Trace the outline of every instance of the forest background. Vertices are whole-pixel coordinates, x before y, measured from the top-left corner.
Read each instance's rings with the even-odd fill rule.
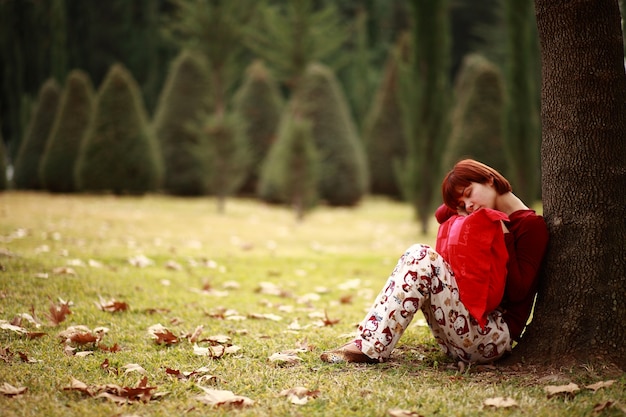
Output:
[[[539,54],[532,1],[511,5],[501,0],[422,2],[405,0],[273,1],[238,2],[161,0],[113,0],[105,2],[68,0],[36,1],[0,1],[0,52],[2,56],[0,102],[0,118],[9,174],[5,188],[42,189],[55,192],[100,191],[139,193],[159,190],[178,195],[256,195],[265,201],[293,204],[301,213],[320,202],[341,206],[355,206],[367,192],[411,202],[425,233],[434,206],[440,201],[437,190],[441,175],[461,156],[471,156],[497,167],[512,179],[518,194],[530,200],[539,200]],[[120,113],[103,115],[106,79],[117,65],[140,95],[137,106],[159,151],[149,141],[123,157],[87,151],[84,145],[109,118],[125,125],[135,110],[109,106]],[[102,176],[114,176],[107,159],[121,166],[124,159],[143,159],[140,155],[155,153],[157,162],[147,162],[140,181],[128,182],[137,166],[120,171],[118,180],[100,181]],[[82,88],[86,97],[75,105],[101,115],[86,114],[82,125],[75,120],[76,110],[63,110],[63,95]],[[269,151],[273,144],[289,142],[280,135],[315,144],[302,147],[300,159],[285,156],[285,150]],[[59,104],[42,110],[47,83],[56,86]],[[20,151],[28,140],[40,143],[31,148],[35,162],[19,164]],[[64,118],[80,125],[63,132]],[[260,93],[258,83],[269,85]]]

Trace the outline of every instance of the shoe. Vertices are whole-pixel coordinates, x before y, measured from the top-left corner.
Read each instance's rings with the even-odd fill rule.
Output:
[[[353,347],[348,347],[348,344],[340,348],[322,353],[320,357],[321,360],[328,363],[338,364],[339,363],[367,363],[371,364],[378,363],[380,360],[372,358],[355,349],[357,349],[353,344]]]

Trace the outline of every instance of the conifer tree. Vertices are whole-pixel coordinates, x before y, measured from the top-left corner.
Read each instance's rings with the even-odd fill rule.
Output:
[[[259,194],[261,199],[272,202],[293,205],[297,220],[302,220],[306,212],[317,203],[317,187],[319,176],[319,157],[312,134],[312,125],[310,121],[292,117],[291,113],[286,113],[286,117],[282,121],[278,138],[271,148],[262,168],[259,186]]]
[[[245,193],[255,193],[262,164],[272,144],[276,140],[280,117],[284,104],[278,85],[262,61],[256,60],[248,68],[242,85],[234,97],[234,110],[241,118],[246,127],[245,131],[250,145],[251,156],[250,167],[248,177],[241,190]]]
[[[47,143],[57,111],[61,92],[58,83],[53,79],[48,79],[42,86],[39,92],[37,102],[26,132],[26,134],[22,141],[14,163],[14,174],[13,178],[14,184],[17,189],[27,189],[34,190],[41,189],[41,184],[39,174],[39,165]]]
[[[257,24],[249,26],[244,40],[249,48],[265,60],[276,73],[278,79],[294,91],[309,64],[316,62],[324,62],[330,65],[332,61],[336,67],[340,65],[337,58],[338,53],[347,38],[346,25],[342,21],[335,5],[327,4],[317,9],[314,0],[292,0],[278,5],[260,7]]]
[[[227,197],[238,191],[246,178],[250,159],[250,153],[246,135],[241,121],[235,113],[228,113],[223,115],[216,115],[209,118],[205,130],[210,146],[212,158],[211,167],[212,191],[216,195],[218,212],[222,214],[225,210],[225,202]]]
[[[154,131],[161,148],[165,169],[163,187],[166,192],[176,195],[192,196],[209,194],[210,188],[210,155],[206,138],[201,131],[202,124],[208,115],[210,106],[210,83],[208,69],[203,57],[196,53],[187,50],[180,53],[172,64],[164,87],[159,99],[153,123]]]
[[[504,82],[502,73],[498,67],[479,54],[469,54],[463,61],[455,86],[456,103],[452,113],[452,129],[443,159],[445,167],[452,167],[460,158],[469,157],[482,161],[502,172],[505,172],[508,166],[504,147],[502,122],[504,106]]]
[[[399,67],[400,61],[408,52],[407,37],[403,35],[389,55],[381,82],[365,123],[363,132],[364,142],[366,147],[370,173],[370,191],[374,194],[379,194],[401,199],[402,193],[396,173],[395,167],[399,160],[406,155],[406,131],[402,114],[399,86]]]
[[[162,176],[162,161],[158,144],[149,127],[145,108],[137,85],[131,74],[120,64],[115,64],[109,70],[97,94],[93,117],[83,142],[76,168],[76,182],[80,190],[92,192],[112,192],[118,194],[143,194],[158,189]]]
[[[450,51],[449,4],[451,0],[410,0],[412,21],[411,38],[411,53],[407,63],[404,67],[401,86],[402,95],[404,124],[407,130],[407,155],[402,164],[398,164],[397,169],[404,195],[414,208],[416,219],[421,225],[421,232],[426,235],[434,207],[440,200],[439,192],[440,182],[441,158],[449,132],[449,105],[451,93],[449,83]]]
[[[292,98],[290,112],[296,117],[311,120],[313,135],[321,161],[319,186],[318,191],[321,198],[331,205],[342,206],[355,206],[367,192],[369,180],[365,153],[342,90],[332,70],[321,64],[312,64],[308,68]]]
[[[0,190],[5,190],[8,188],[7,171],[7,154],[6,149],[2,135],[0,129]]]
[[[81,70],[74,70],[69,73],[61,98],[58,111],[39,167],[40,180],[43,188],[53,192],[72,192],[76,191],[74,179],[74,170],[80,147],[92,114],[94,93],[92,84],[88,74]]]

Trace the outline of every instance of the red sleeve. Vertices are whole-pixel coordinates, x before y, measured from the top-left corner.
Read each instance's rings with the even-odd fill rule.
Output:
[[[531,213],[516,221],[512,218],[510,233],[505,234],[505,242],[509,255],[506,291],[506,298],[512,302],[518,302],[526,299],[534,289],[538,273],[546,248],[548,240],[548,234],[547,227],[542,217]]]
[[[458,214],[455,210],[453,210],[444,204],[441,204],[435,212],[435,216],[439,224],[442,224],[451,217]]]

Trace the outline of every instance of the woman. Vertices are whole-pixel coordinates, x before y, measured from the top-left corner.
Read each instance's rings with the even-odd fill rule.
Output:
[[[416,311],[421,309],[438,344],[451,358],[469,363],[486,363],[496,360],[511,350],[512,343],[519,339],[531,312],[537,285],[538,274],[548,241],[547,227],[543,219],[513,194],[510,183],[495,169],[474,160],[469,159],[458,162],[442,181],[443,204],[436,212],[437,220],[442,223],[452,216],[463,213],[470,215],[481,209],[493,209],[509,218],[501,223],[508,260],[506,261],[504,295],[498,308],[486,314],[482,325],[472,316],[459,296],[459,289],[452,267],[430,246],[419,244],[413,245],[402,256],[369,312],[359,326],[356,338],[342,347],[322,354],[321,360],[332,363],[348,362],[371,363],[382,362],[389,358],[394,347],[410,323]]]

